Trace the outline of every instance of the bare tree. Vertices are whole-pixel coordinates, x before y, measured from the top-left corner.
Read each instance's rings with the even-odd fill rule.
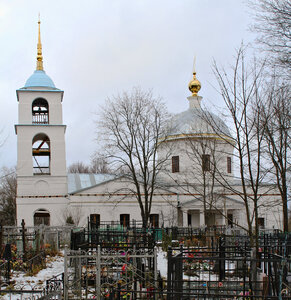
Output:
[[[87,165],[82,162],[78,161],[78,162],[71,164],[68,168],[68,173],[91,173],[90,166]]]
[[[93,156],[92,156],[90,169],[92,173],[99,174],[108,174],[112,173],[108,159],[102,154],[99,152],[95,152]]]
[[[1,174],[2,172],[0,179],[0,211],[3,215],[4,216],[3,220],[6,225],[15,225],[16,223],[16,188],[17,184],[16,177],[16,172],[14,168],[9,169],[7,168],[3,168]]]
[[[84,173],[91,174],[91,173],[95,174],[99,174],[112,173],[112,171],[110,168],[108,160],[104,155],[99,153],[100,152],[96,152],[92,155],[90,164],[86,164],[80,161],[77,162],[72,164],[68,167],[68,173]]]
[[[80,206],[75,207],[67,206],[63,211],[63,220],[65,224],[70,225],[74,225],[79,226],[81,218],[83,214],[82,207]]]
[[[260,117],[260,108],[264,101],[265,92],[264,78],[263,74],[264,64],[256,65],[256,61],[250,66],[246,66],[245,50],[242,46],[237,53],[232,75],[228,75],[224,69],[219,67],[214,62],[214,70],[220,89],[220,91],[230,117],[230,125],[233,129],[233,137],[235,141],[234,148],[234,154],[238,160],[239,170],[239,178],[241,187],[239,189],[223,176],[216,176],[223,186],[230,190],[242,199],[245,207],[248,231],[252,245],[258,247],[259,221],[259,207],[264,204],[260,196],[267,191],[261,192],[264,187],[263,183],[266,176],[267,172],[263,167],[263,159],[265,128]],[[215,123],[215,120],[211,120],[211,124],[219,135],[219,129]],[[230,142],[226,138],[225,142]]]
[[[238,160],[239,170],[239,178],[241,187],[231,184],[222,176],[218,177],[224,187],[228,189],[238,196],[243,200],[244,204],[247,222],[247,231],[250,238],[251,247],[254,247],[254,256],[258,257],[259,245],[258,241],[259,233],[259,225],[260,211],[264,209],[269,209],[275,205],[280,206],[276,201],[263,201],[263,195],[267,195],[270,191],[270,189],[274,189],[274,185],[265,183],[269,170],[265,168],[266,161],[264,161],[266,128],[265,123],[261,117],[261,107],[265,105],[266,99],[266,84],[264,70],[264,63],[257,64],[255,60],[251,65],[246,65],[245,50],[242,46],[237,53],[232,75],[228,75],[224,69],[219,67],[214,63],[214,70],[220,89],[220,91],[230,117],[231,125],[233,128],[233,137],[235,141],[234,148],[234,154]],[[258,276],[255,262],[252,262],[250,268],[250,286],[256,285],[257,277]],[[214,128],[218,129],[213,122]]]
[[[263,47],[261,48],[272,54],[275,58],[274,63],[284,68],[288,71],[290,77],[290,70],[291,62],[290,58],[291,50],[291,2],[288,0],[249,0],[250,5],[255,14],[255,19],[256,23],[253,25],[252,29],[260,34],[257,40]]]
[[[144,227],[148,227],[148,222],[151,210],[154,192],[158,186],[157,177],[163,166],[164,162],[168,157],[163,160],[159,160],[157,156],[157,151],[159,143],[159,139],[166,136],[164,130],[169,116],[166,107],[160,98],[155,98],[150,91],[143,91],[139,88],[135,88],[130,92],[125,92],[120,95],[114,96],[107,100],[106,105],[102,108],[101,117],[98,128],[105,141],[104,153],[117,169],[122,169],[126,171],[129,182],[128,187],[124,188],[128,194],[134,195],[138,202]]]
[[[288,232],[288,173],[290,177],[290,130],[291,126],[290,85],[282,83],[278,83],[278,79],[274,78],[271,78],[271,82],[267,91],[267,96],[265,103],[260,108],[260,116],[262,120],[262,124],[265,128],[264,133],[265,133],[266,151],[268,155],[267,159],[269,160],[272,167],[270,169],[274,175],[277,186],[280,192],[283,210],[283,227],[285,232]]]

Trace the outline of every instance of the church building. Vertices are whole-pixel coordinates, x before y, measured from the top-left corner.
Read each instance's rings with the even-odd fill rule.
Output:
[[[39,20],[38,27],[37,62],[36,69],[26,82],[24,86],[16,91],[18,104],[18,123],[15,127],[17,138],[17,222],[19,226],[24,218],[27,227],[42,224],[54,226],[65,225],[68,216],[72,216],[78,226],[86,225],[88,218],[96,223],[107,221],[116,221],[125,226],[132,220],[141,220],[140,211],[136,198],[132,195],[122,195],[116,192],[126,185],[131,185],[125,176],[119,176],[111,174],[67,174],[65,138],[66,127],[63,123],[62,103],[64,92],[55,86],[54,81],[44,72]],[[164,172],[158,178],[164,184],[155,192],[151,210],[150,220],[151,226],[189,226],[193,227],[219,225],[231,226],[235,225],[246,226],[245,205],[238,193],[233,192],[226,186],[232,186],[234,191],[241,191],[240,181],[235,176],[233,156],[235,143],[226,124],[217,115],[204,111],[201,107],[202,97],[198,95],[201,85],[195,74],[189,84],[191,94],[185,101],[189,101],[189,109],[176,115],[168,121],[172,128],[165,138],[160,140],[158,154],[162,159],[171,148],[171,155],[167,161]],[[282,210],[278,191],[266,184],[261,187],[261,200],[264,204],[259,211],[259,223],[264,228],[282,228]],[[219,130],[214,131],[208,121],[213,120]],[[218,173],[214,174],[210,170],[215,167]],[[221,184],[220,176],[228,184]]]

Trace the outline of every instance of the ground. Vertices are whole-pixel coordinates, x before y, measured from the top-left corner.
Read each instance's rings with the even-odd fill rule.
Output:
[[[29,290],[33,289],[37,290],[41,290],[45,288],[46,280],[47,280],[64,272],[64,254],[62,251],[60,254],[54,257],[47,256],[46,268],[41,270],[34,276],[26,276],[25,274],[18,272],[12,272],[11,282],[15,282],[14,285],[14,289],[21,290],[19,289],[25,290]],[[161,276],[166,278],[167,274],[167,262],[166,253],[161,250],[158,250],[157,255],[157,267],[160,272]],[[11,299],[9,294],[4,295],[0,296],[0,300],[21,300],[21,294],[11,294]]]

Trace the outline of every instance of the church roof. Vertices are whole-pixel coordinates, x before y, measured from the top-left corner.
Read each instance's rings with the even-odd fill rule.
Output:
[[[73,194],[77,192],[78,191],[92,187],[105,182],[113,179],[116,178],[116,175],[108,174],[91,174],[75,173],[71,173],[69,174],[68,175],[68,192],[69,194]]]
[[[50,77],[46,74],[44,70],[35,70],[33,74],[29,77],[25,84],[24,88],[37,87],[41,87],[54,88],[55,90],[55,86],[54,83]]]
[[[200,137],[217,138],[217,136],[228,138],[232,140],[231,134],[229,129],[223,120],[216,115],[208,111],[204,111],[201,106],[202,97],[197,94],[201,88],[201,84],[196,77],[196,72],[194,69],[193,74],[193,78],[190,82],[188,87],[192,93],[192,95],[186,98],[189,100],[189,107],[187,110],[173,116],[170,120],[165,131],[164,137],[160,140],[168,139],[166,140],[175,140],[183,138]],[[195,60],[194,63],[195,66]]]
[[[196,134],[200,135],[211,134],[222,134],[230,137],[231,135],[229,130],[225,123],[217,116],[214,114],[209,112],[205,112],[200,108],[191,108],[174,116],[171,121],[170,128],[170,132],[167,136],[189,135]]]

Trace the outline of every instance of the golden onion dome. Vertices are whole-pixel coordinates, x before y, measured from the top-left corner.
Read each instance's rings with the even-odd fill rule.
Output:
[[[193,79],[190,81],[188,86],[190,91],[192,92],[192,96],[197,96],[200,89],[201,89],[201,85],[200,81],[196,78],[196,72],[194,72],[193,75]]]

